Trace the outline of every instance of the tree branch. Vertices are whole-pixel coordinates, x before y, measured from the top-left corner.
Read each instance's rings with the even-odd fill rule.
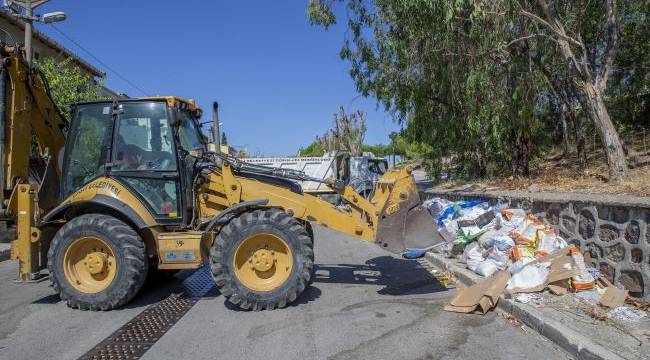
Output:
[[[582,81],[591,81],[591,77],[588,66],[585,61],[585,47],[582,41],[578,41],[567,36],[563,26],[560,22],[554,7],[554,0],[549,3],[543,0],[538,0],[538,4],[542,9],[548,19],[547,24],[557,33],[562,36],[558,41],[558,46],[565,60],[570,63],[577,75],[580,75]],[[579,61],[569,44],[570,41],[567,39],[571,39],[578,45],[582,52],[583,57],[583,61]]]
[[[575,45],[582,47],[585,46],[581,42],[569,36],[557,29],[551,24],[545,20],[538,16],[534,14],[524,10],[520,10],[520,14],[530,18],[541,24],[545,26],[549,29],[555,34],[561,38]]]
[[[541,37],[546,37],[554,41],[556,40],[553,38],[541,33],[536,33],[538,34],[533,34],[517,38],[511,41],[505,45],[505,48],[507,48],[511,46],[520,41],[524,41],[534,37],[543,36]]]
[[[617,4],[617,0],[606,0],[606,18],[607,38],[604,62],[600,65],[602,66],[596,78],[596,86],[601,92],[605,89],[618,48],[619,40],[619,29],[616,11]]]

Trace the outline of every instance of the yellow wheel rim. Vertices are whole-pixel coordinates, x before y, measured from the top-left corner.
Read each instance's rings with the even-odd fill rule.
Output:
[[[63,263],[65,277],[70,284],[77,290],[84,293],[97,293],[106,289],[112,282],[116,273],[116,263],[114,254],[112,250],[105,241],[93,236],[87,236],[78,239],[71,243],[65,251]]]
[[[292,270],[293,262],[292,252],[286,242],[279,237],[275,235],[267,233],[258,233],[244,240],[237,248],[235,252],[233,261],[235,274],[238,279],[243,285],[252,290],[259,291],[271,291],[281,286],[288,278]]]

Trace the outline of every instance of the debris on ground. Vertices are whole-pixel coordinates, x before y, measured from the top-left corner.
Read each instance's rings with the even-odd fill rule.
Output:
[[[509,208],[504,205],[493,205],[481,200],[451,202],[441,198],[427,200],[424,204],[436,220],[439,233],[445,241],[432,250],[451,258],[458,258],[468,269],[486,278],[476,285],[460,290],[445,310],[464,313],[485,313],[494,307],[502,295],[517,302],[538,307],[552,306],[552,298],[569,296],[575,299],[573,307],[565,305],[562,311],[571,310],[600,321],[617,321],[623,323],[634,323],[647,316],[650,309],[650,304],[640,299],[629,298],[627,290],[608,281],[598,270],[587,265],[591,263],[587,253],[583,255],[580,248],[569,244],[550,227],[523,209]]]
[[[518,327],[525,331],[525,329],[521,322],[522,321],[520,321],[510,314],[503,312],[498,313],[498,315],[505,319],[508,323],[515,327]]]
[[[456,283],[457,281],[453,274],[449,271],[440,272],[440,271],[435,270],[431,272],[431,273],[436,280],[438,281],[441,286],[442,287],[448,289],[452,289],[456,287]]]
[[[510,277],[509,273],[505,271],[501,271],[481,282],[472,286],[459,290],[455,297],[451,301],[444,309],[448,311],[464,313],[479,313],[483,314],[495,307]]]
[[[616,287],[611,286],[606,288],[601,298],[600,299],[599,304],[605,307],[612,308],[619,307],[624,304],[628,294],[627,290],[620,289]]]
[[[621,306],[616,308],[609,311],[608,315],[612,318],[617,319],[623,321],[637,322],[647,316],[645,312],[628,308],[628,307]]]

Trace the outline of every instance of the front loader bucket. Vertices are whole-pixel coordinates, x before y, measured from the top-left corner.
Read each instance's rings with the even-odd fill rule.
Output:
[[[413,178],[409,176],[409,178],[398,179],[394,182],[388,203],[378,220],[376,241],[378,245],[394,253],[401,253],[408,249],[423,249],[444,241],[434,228],[435,221],[426,208],[422,206]]]

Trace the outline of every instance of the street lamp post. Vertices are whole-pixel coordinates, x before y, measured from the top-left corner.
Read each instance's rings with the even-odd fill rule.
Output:
[[[64,12],[56,12],[44,14],[43,16],[34,16],[34,9],[50,1],[51,0],[7,0],[6,3],[9,6],[16,5],[25,9],[26,15],[17,14],[13,14],[25,21],[25,55],[27,63],[31,68],[32,62],[32,43],[33,21],[41,21],[45,23],[51,23],[65,20],[66,16]]]

